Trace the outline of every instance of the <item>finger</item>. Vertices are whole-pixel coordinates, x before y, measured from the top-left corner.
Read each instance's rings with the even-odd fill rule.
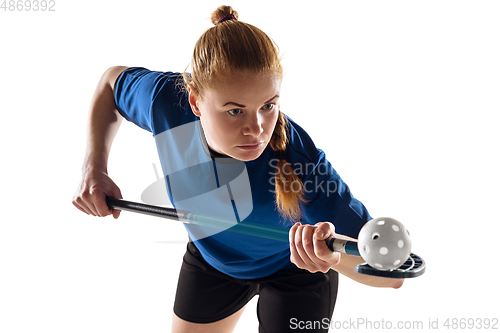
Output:
[[[291,228],[289,232],[289,238],[290,248],[291,256],[290,254],[290,259],[292,263],[296,264],[297,259],[298,255],[297,250],[296,252],[295,237],[296,231],[298,227],[300,224],[301,223],[297,222]]]
[[[76,199],[77,204],[83,209],[87,212],[87,214],[94,216],[97,216],[97,211],[96,211],[94,206],[90,200],[91,199],[89,194],[84,192],[81,196]]]
[[[323,240],[327,239],[331,237],[335,237],[335,229],[333,224],[328,222],[320,222],[316,224],[315,223],[316,228],[315,235],[314,235],[316,239]]]
[[[315,236],[313,240],[314,248],[314,252],[315,256],[321,260],[322,262],[327,263],[331,266],[336,265],[340,262],[341,256],[342,255],[338,252],[334,252],[329,249],[324,239],[317,239]]]
[[[123,199],[120,189],[116,186],[113,191],[112,193],[112,197],[119,199]],[[112,209],[112,212],[114,219],[118,219],[118,218],[120,215],[121,210],[116,209]]]
[[[306,247],[310,247],[312,250],[312,239],[308,238],[313,234],[310,230],[311,226],[307,225],[301,225],[297,230],[296,237],[295,235],[295,240],[297,251],[300,257],[307,267],[315,266],[313,261],[307,252]]]
[[[84,213],[88,215],[89,215],[89,212],[82,207],[75,201],[73,201],[72,204],[78,209]]]
[[[112,211],[108,206],[106,202],[106,193],[99,189],[92,189],[90,190],[92,197],[92,202],[98,214],[98,216],[102,217],[113,214],[112,213]]]
[[[114,219],[118,219],[120,215],[121,210],[113,209],[112,211],[113,217]]]
[[[297,222],[291,229],[289,236],[290,240],[291,262],[294,263],[297,267],[301,268],[305,268],[305,264],[297,250],[297,245],[296,241],[297,237],[297,233],[301,225],[301,224]]]
[[[295,240],[294,242],[295,234],[297,229],[300,224],[301,223],[297,222],[291,228],[289,232],[289,241],[290,245],[296,246],[295,245]]]
[[[304,249],[305,253],[310,260],[313,260],[315,255],[314,254],[313,236],[316,229],[314,226],[313,226],[308,225],[303,227],[302,234],[302,248]]]
[[[97,208],[93,202],[89,202],[87,205],[88,208],[92,211],[92,215],[98,217],[100,217],[100,215],[97,209]]]
[[[314,236],[317,227],[313,226],[308,226],[310,227],[304,229],[303,234],[302,233],[303,239],[304,249],[307,255],[310,260],[311,265],[318,271],[327,272],[331,265],[328,261],[323,260],[323,258],[319,257],[316,252],[317,248],[315,242],[319,242],[317,241]],[[325,241],[322,241],[325,246],[326,247]]]
[[[85,192],[81,194],[80,198],[77,199],[80,206],[87,210],[91,216],[98,216],[98,213],[92,201],[92,197],[89,192]]]
[[[340,260],[340,253],[331,251],[327,246],[325,240],[336,236],[335,231],[333,224],[326,222],[321,222],[316,224],[317,228],[314,237],[314,242],[315,255],[322,260],[332,265],[338,264]]]

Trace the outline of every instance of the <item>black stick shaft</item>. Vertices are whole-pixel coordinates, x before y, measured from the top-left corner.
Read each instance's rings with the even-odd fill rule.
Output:
[[[138,203],[109,197],[107,197],[106,202],[111,209],[115,209],[129,211],[183,222],[191,224],[250,235],[287,242],[289,241],[289,230],[284,228],[279,228],[245,221],[237,223],[222,219],[201,215],[191,213],[187,211]],[[422,275],[425,271],[425,262],[417,255],[411,254],[404,266],[412,266],[409,270],[385,271],[380,271],[365,264],[356,266],[356,272],[364,274],[392,278],[410,278]],[[360,256],[357,246],[357,242],[334,238],[325,240],[328,248],[333,251],[358,256]]]
[[[237,223],[234,221],[208,216],[191,213],[187,211],[155,206],[117,199],[108,196],[106,199],[109,208],[128,211],[179,221],[204,227],[208,227],[221,230],[227,230],[233,232],[286,242],[289,241],[288,235],[290,231],[288,229],[269,226],[257,223],[244,221]]]
[[[122,210],[149,215],[157,217],[165,218],[174,220],[178,221],[187,222],[186,217],[189,212],[173,209],[175,208],[169,208],[150,205],[118,199],[109,196],[105,198],[109,208],[114,209]]]

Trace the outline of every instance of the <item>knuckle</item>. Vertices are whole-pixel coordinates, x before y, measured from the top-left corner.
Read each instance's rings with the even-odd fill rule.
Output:
[[[83,197],[81,195],[79,198],[78,196],[75,200],[77,205],[84,206],[85,206],[85,201]]]
[[[91,199],[92,195],[89,190],[87,190],[83,192],[82,193],[79,198],[84,201],[89,201]]]
[[[89,192],[92,196],[94,196],[98,195],[104,192],[96,185],[94,185],[90,187]]]
[[[307,249],[311,249],[313,244],[312,240],[311,240],[307,238],[302,241],[303,246]]]
[[[75,201],[77,200],[73,200],[72,203],[74,207],[81,210],[81,205],[80,205]]]

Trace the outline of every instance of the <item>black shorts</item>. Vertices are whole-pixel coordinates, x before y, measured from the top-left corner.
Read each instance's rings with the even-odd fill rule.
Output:
[[[263,333],[296,332],[300,326],[307,325],[317,327],[306,332],[328,332],[328,326],[333,313],[337,295],[338,281],[338,272],[331,270],[327,273],[313,273],[300,269],[283,270],[264,278],[243,280],[231,277],[215,269],[204,260],[194,244],[189,242],[180,272],[174,306],[174,313],[180,318],[187,321],[197,323],[209,323],[218,321],[227,317],[238,311],[250,301],[255,295],[259,295],[257,310],[259,322],[259,332]]]

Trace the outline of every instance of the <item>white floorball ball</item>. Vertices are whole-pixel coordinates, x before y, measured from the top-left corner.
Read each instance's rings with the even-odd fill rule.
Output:
[[[361,230],[358,237],[358,249],[362,258],[372,267],[382,270],[393,270],[403,265],[408,258],[411,252],[411,240],[408,232],[402,223],[392,218],[385,217],[373,219],[366,223]]]

